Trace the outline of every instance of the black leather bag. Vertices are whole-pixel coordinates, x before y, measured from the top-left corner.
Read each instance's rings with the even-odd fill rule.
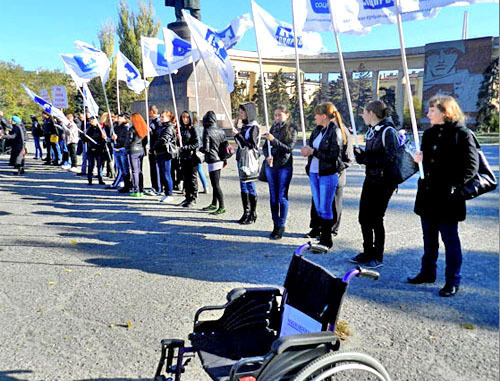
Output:
[[[478,173],[473,178],[463,185],[456,187],[453,192],[453,195],[458,198],[464,200],[469,200],[477,197],[485,193],[495,190],[497,187],[497,180],[487,160],[475,135],[473,136],[478,150],[479,158],[479,166]]]
[[[264,182],[268,182],[266,170],[267,166],[268,168],[268,163],[266,157],[262,163],[259,173],[258,180]]]

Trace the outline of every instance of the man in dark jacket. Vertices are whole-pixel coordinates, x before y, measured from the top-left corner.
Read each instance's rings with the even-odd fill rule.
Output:
[[[27,135],[26,130],[21,120],[18,116],[12,116],[11,121],[12,129],[9,135],[4,135],[0,133],[0,140],[12,140],[11,148],[12,147],[9,165],[13,166],[18,169],[17,175],[21,175],[24,174],[24,169],[25,161],[24,157],[26,152],[25,148],[25,144],[27,140]]]
[[[0,111],[0,134],[7,135],[10,128],[8,121],[4,118],[4,113],[1,109]],[[0,153],[4,153],[6,149],[6,145],[7,141],[0,141]]]
[[[150,132],[149,136],[150,142],[150,150],[148,153],[148,157],[150,164],[150,175],[152,187],[152,192],[149,191],[144,193],[151,195],[161,195],[161,188],[159,171],[158,162],[155,154],[153,149],[157,143],[158,137],[159,132],[161,128],[161,123],[160,118],[157,107],[153,104],[149,109],[149,124]]]
[[[44,111],[42,115],[44,119],[43,126],[45,140],[47,147],[47,158],[46,156],[45,161],[48,165],[51,161],[51,156],[53,156],[53,160],[52,164],[57,166],[61,164],[62,159],[62,155],[61,150],[59,144],[59,134],[53,120],[51,115]]]
[[[90,117],[90,125],[87,130],[87,135],[85,138],[88,144],[88,149],[87,153],[88,157],[88,170],[87,174],[88,180],[88,185],[92,185],[92,182],[94,166],[97,166],[98,172],[98,180],[100,185],[104,185],[102,173],[102,167],[101,163],[103,154],[105,148],[106,136],[102,130],[96,117]],[[87,138],[88,135],[93,141]]]

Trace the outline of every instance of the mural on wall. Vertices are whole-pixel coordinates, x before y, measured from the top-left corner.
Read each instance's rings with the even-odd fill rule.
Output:
[[[491,37],[475,39],[452,41],[428,44],[425,47],[425,61],[422,105],[423,110],[427,110],[427,102],[434,95],[439,93],[454,96],[467,116],[467,122],[474,123],[477,112],[478,93],[483,77],[483,73],[491,62],[493,41]],[[429,123],[424,111],[422,122]]]

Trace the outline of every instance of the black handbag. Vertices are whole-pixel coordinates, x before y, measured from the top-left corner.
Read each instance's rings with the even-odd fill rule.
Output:
[[[452,192],[453,195],[458,198],[464,200],[469,200],[477,197],[485,193],[495,190],[497,187],[497,180],[487,160],[475,135],[473,135],[479,155],[479,166],[478,173],[470,180],[464,184],[456,187]]]
[[[203,163],[205,160],[205,154],[198,150],[196,150],[193,156],[194,161],[199,164]]]
[[[267,177],[266,168],[268,167],[268,163],[266,158],[265,158],[261,166],[258,178],[258,180],[264,182],[268,182]]]

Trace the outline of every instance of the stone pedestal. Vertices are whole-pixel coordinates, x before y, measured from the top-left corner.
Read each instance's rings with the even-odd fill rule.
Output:
[[[200,123],[204,114],[209,111],[214,111],[217,115],[220,125],[225,128],[230,128],[230,124],[225,116],[224,109],[219,99],[202,60],[196,63],[197,84],[199,100],[200,117]],[[190,64],[178,70],[177,74],[172,75],[176,100],[177,108],[179,115],[185,110],[196,111],[195,85],[193,66],[194,65]],[[167,110],[174,113],[174,110],[170,85],[169,76],[156,77],[150,85],[148,100],[150,105],[156,105],[159,111]],[[216,83],[218,90],[222,97],[227,109],[231,114],[231,106],[230,95],[227,91],[226,85],[219,75],[217,69],[210,58],[205,60],[211,73]],[[185,22],[175,22],[168,25],[168,27],[185,40],[190,41],[190,36],[188,28]],[[145,116],[145,104],[142,100],[141,102],[134,102],[132,108],[133,112],[139,112]]]

